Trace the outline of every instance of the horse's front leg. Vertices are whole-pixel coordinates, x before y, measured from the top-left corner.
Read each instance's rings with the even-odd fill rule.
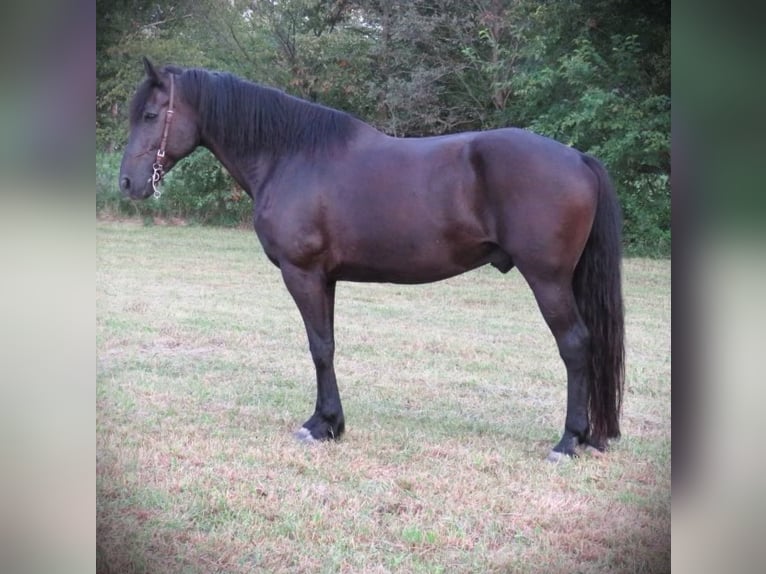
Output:
[[[334,314],[335,282],[328,281],[323,273],[303,270],[285,263],[281,268],[284,282],[300,311],[307,333],[310,351],[316,368],[317,388],[317,396],[314,414],[305,422],[297,434],[298,438],[309,441],[314,440],[338,439],[344,431],[344,417],[334,370]]]

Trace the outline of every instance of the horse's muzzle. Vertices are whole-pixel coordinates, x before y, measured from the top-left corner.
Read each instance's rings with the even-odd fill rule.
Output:
[[[145,181],[143,186],[139,185],[128,176],[122,175],[119,179],[119,187],[123,195],[132,199],[145,199],[152,194],[152,189],[150,184],[150,180]]]
[[[130,178],[126,176],[122,176],[119,180],[119,186],[122,193],[126,195],[130,193],[132,183]]]

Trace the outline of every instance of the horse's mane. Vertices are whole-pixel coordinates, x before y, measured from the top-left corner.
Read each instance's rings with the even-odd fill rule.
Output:
[[[344,112],[299,99],[276,89],[260,85],[227,73],[198,69],[181,69],[168,66],[162,71],[176,74],[177,93],[198,112],[201,132],[235,153],[249,154],[259,150],[267,150],[276,154],[301,150],[316,151],[348,141],[356,122],[354,117]],[[146,79],[138,89],[131,106],[131,123],[140,119],[143,107],[152,90],[151,80]]]

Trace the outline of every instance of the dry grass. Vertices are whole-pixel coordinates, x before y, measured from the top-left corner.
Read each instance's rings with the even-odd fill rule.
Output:
[[[97,405],[98,571],[115,573],[232,572],[562,572],[669,572],[670,561],[670,262],[628,259],[625,264],[628,347],[628,380],[622,439],[606,457],[586,457],[555,466],[543,460],[563,426],[566,393],[563,366],[528,289],[516,271],[504,277],[489,267],[440,283],[418,287],[342,284],[338,286],[336,367],[347,417],[347,436],[339,443],[305,447],[290,436],[312,411],[314,398],[313,369],[298,312],[251,231],[145,226],[103,221],[97,228]]]

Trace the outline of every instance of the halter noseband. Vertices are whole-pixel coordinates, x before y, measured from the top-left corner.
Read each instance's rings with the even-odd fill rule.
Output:
[[[157,151],[155,161],[153,165],[153,173],[151,179],[155,199],[159,199],[161,195],[161,191],[159,190],[159,186],[165,174],[164,168],[165,158],[165,149],[170,126],[174,112],[174,77],[172,73],[170,75],[170,92],[168,109],[165,116],[164,127],[160,145]]]

